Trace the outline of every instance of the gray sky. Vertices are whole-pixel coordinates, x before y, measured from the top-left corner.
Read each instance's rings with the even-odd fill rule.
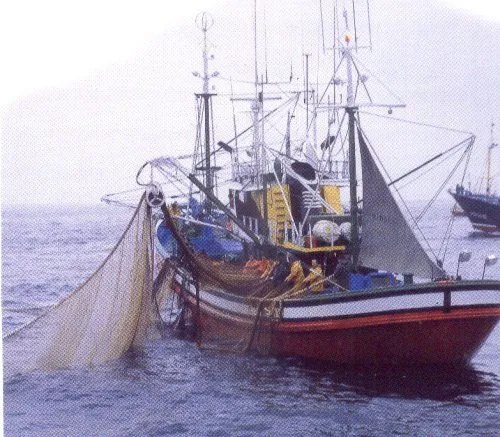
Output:
[[[209,10],[216,21],[209,34],[215,56],[212,64],[224,78],[214,82],[221,100],[227,100],[228,78],[232,77],[236,89],[248,90],[240,81],[252,81],[252,1],[220,0],[190,1],[171,9],[165,1],[122,2],[114,1],[67,2],[48,0],[44,2],[26,1],[3,1],[1,14],[2,196],[2,203],[96,203],[103,194],[133,188],[136,170],[147,159],[160,155],[190,152],[193,148],[195,119],[193,92],[200,90],[200,83],[190,72],[200,69],[200,33],[194,24],[194,18],[201,10]],[[365,65],[409,106],[397,115],[474,132],[478,137],[477,148],[489,142],[489,124],[493,118],[500,130],[499,104],[500,100],[500,13],[488,0],[380,1],[371,1],[373,52],[367,54]],[[319,1],[293,0],[282,11],[282,1],[266,1],[267,49],[270,80],[284,80],[289,74],[291,61],[299,71],[303,51],[312,52],[313,61],[318,51]],[[223,103],[216,103],[216,116],[226,120],[232,116]],[[474,166],[479,167],[485,156],[481,153]],[[219,139],[229,138],[223,126]]]

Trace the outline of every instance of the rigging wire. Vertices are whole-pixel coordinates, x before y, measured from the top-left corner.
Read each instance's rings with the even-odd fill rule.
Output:
[[[439,255],[443,249],[442,261],[444,263],[447,254],[453,228],[454,220],[455,222],[455,217],[452,212],[450,215],[450,219],[438,252]],[[462,185],[467,170],[474,145],[474,140],[471,138],[471,142],[466,150],[467,155],[463,173],[461,181]]]
[[[357,27],[356,24],[356,17],[355,4],[354,0],[352,0],[353,19],[354,30],[355,40],[356,51],[357,51],[358,45]]]
[[[429,172],[434,168],[455,155],[461,149],[455,150],[458,147],[467,143],[466,149],[462,154],[458,161],[442,184],[428,203],[418,215],[415,219],[410,213],[410,215],[420,233],[428,245],[427,240],[418,226],[418,222],[420,221],[430,208],[458,168],[466,155],[467,159],[462,178],[462,184],[465,177],[466,171],[471,154],[472,147],[475,140],[475,136],[467,132],[457,130],[435,125],[431,125],[402,119],[394,118],[367,112],[363,112],[366,114],[417,125],[421,125],[442,130],[470,134],[471,136],[448,149],[440,156],[448,155],[429,169],[401,187],[396,190],[404,204],[404,200],[399,192],[402,189]],[[439,258],[444,246],[444,252],[441,261],[444,261],[447,251],[454,221],[450,220],[439,248],[438,255]],[[390,185],[402,178],[398,178],[394,181],[392,181]],[[429,161],[423,165],[430,163]],[[405,207],[408,209],[405,203]]]
[[[219,75],[216,79],[226,82],[231,82],[231,81],[238,84],[253,85],[254,85],[254,82],[246,80],[238,79],[236,79],[229,77]],[[270,82],[265,85],[271,86],[284,85],[291,83],[289,82],[291,81],[285,81],[281,82],[278,81],[274,82]],[[231,92],[227,92],[225,93],[218,93],[219,96],[231,96]],[[327,82],[323,82],[319,84],[327,86]]]
[[[361,81],[362,84],[368,97],[370,102],[373,103],[373,101],[370,94],[365,82],[360,80],[361,75],[360,71],[355,61],[353,59],[353,64],[357,73],[358,80],[358,84]]]
[[[450,218],[448,222],[447,227],[443,236],[443,238],[439,248],[438,255],[444,264],[448,250],[450,239],[451,241],[451,235],[455,218],[454,214],[450,214]],[[442,256],[441,254],[442,251]]]
[[[341,58],[332,75],[331,78],[326,87],[318,102],[318,104],[322,103],[325,96],[328,91],[329,87],[333,83],[335,87],[335,79],[336,75],[342,64],[346,55],[342,54]],[[335,106],[335,102],[334,100],[334,104]]]
[[[336,0],[334,2],[334,17],[333,28],[334,32],[333,51],[333,56],[334,66],[337,65],[337,50],[336,46],[338,29],[337,2]],[[337,96],[336,83],[335,76],[336,72],[334,72],[333,81],[333,92],[334,108],[336,105]],[[335,122],[337,114],[334,109],[333,114],[333,118]],[[339,68],[342,60],[339,63]],[[338,67],[337,70],[338,72]]]
[[[415,171],[419,170],[425,165],[443,156],[448,155],[442,159],[442,160],[404,185],[398,188],[398,190],[404,189],[405,187],[429,172],[437,166],[454,156],[460,149],[454,150],[463,145],[467,144],[466,148],[456,165],[453,168],[445,180],[428,203],[415,219],[411,216],[413,220],[420,221],[430,208],[451,178],[458,168],[465,156],[467,156],[466,163],[462,177],[462,184],[465,177],[466,171],[470,158],[473,145],[475,141],[475,136],[471,133],[436,125],[432,125],[427,123],[423,123],[397,118],[395,118],[369,112],[364,112],[362,113],[375,116],[416,125],[434,128],[441,130],[468,134],[471,136],[448,149],[440,155],[435,157],[403,176],[395,179],[388,185],[392,185]],[[445,240],[446,234],[439,250],[440,253]],[[448,239],[451,235],[451,229],[449,234]]]
[[[277,111],[281,109],[292,102],[294,97],[296,96],[293,96],[283,103],[269,112],[265,115],[264,115],[258,120],[259,124],[262,120],[266,119],[277,112]],[[249,131],[253,128],[253,125],[250,125],[250,126],[228,141],[224,142],[228,145]]]
[[[418,171],[437,159],[443,158],[423,173],[419,174],[408,182],[401,186],[399,186],[399,189],[403,189],[426,174],[437,166],[442,164],[445,161],[453,156],[460,151],[459,146],[463,146],[465,142],[470,143],[471,138],[469,138],[461,142],[448,149],[444,152],[432,158],[423,164],[401,176],[391,181],[388,185],[393,185],[399,182],[405,178]],[[465,150],[466,152],[469,146],[468,144]]]
[[[358,93],[358,90],[360,82],[359,75],[357,78],[354,94],[354,101],[356,101]]]
[[[322,103],[325,96],[326,95],[329,88],[332,83],[333,83],[335,87],[335,77],[343,61],[345,56],[343,54],[334,72],[331,77],[331,78],[317,103],[317,106]],[[307,128],[307,133],[311,127],[314,120],[317,116],[317,111],[315,111],[314,116],[311,120]],[[335,105],[335,99],[334,101],[334,107]],[[334,96],[335,98],[335,93]]]
[[[451,236],[455,219],[455,216],[452,214],[450,214],[450,219],[448,225],[447,232],[444,236],[439,251],[440,253],[444,245],[444,249],[442,257],[443,263],[447,255],[450,239],[451,241]],[[472,151],[474,147],[474,138],[472,138],[469,146],[463,173],[462,172],[461,184],[463,184],[465,177],[470,161],[472,155]]]
[[[472,151],[474,147],[475,141],[475,137],[474,137],[471,144],[464,168],[464,169],[461,180],[461,184],[463,185],[468,167],[469,167],[470,160],[472,155]]]
[[[447,177],[438,189],[433,197],[422,211],[417,217],[416,221],[420,221],[421,219],[429,209],[432,205],[441,192],[448,183],[451,178],[465,157],[467,151],[461,155],[461,156],[458,161],[455,165],[450,172]]]
[[[475,135],[471,132],[450,128],[444,126],[427,123],[422,122],[418,122],[411,120],[396,117],[365,111],[359,111],[360,113],[377,117],[382,118],[389,119],[394,121],[398,121],[419,126],[428,127],[450,132],[465,134],[471,136],[475,139]]]
[[[233,83],[231,79],[230,83],[231,91],[231,101],[233,116],[233,124],[235,139],[235,144],[236,154],[238,150],[238,143],[236,117],[234,100]]]
[[[430,208],[456,171],[465,156],[470,157],[470,150],[474,142],[475,137],[473,136],[467,139],[469,142],[466,149],[462,154],[458,161],[452,169],[445,180],[438,189],[432,198],[416,218],[414,217],[400,192],[400,188],[393,186],[399,197],[407,212],[411,218],[414,224],[414,228],[418,230],[428,248],[437,260],[441,252],[444,245],[446,244],[442,260],[443,262],[446,255],[452,228],[453,219],[448,225],[437,255],[432,248],[428,240],[418,224],[418,223]],[[363,134],[373,152],[387,176],[389,177],[389,175],[369,140],[363,132]],[[455,150],[451,155],[448,156],[439,163],[441,163],[457,153]],[[450,151],[457,147],[457,145],[448,150]],[[461,145],[464,141],[458,144]]]
[[[265,82],[268,83],[268,59],[267,38],[267,33],[266,12],[266,4],[264,0],[263,11],[264,18],[263,16],[264,24],[264,53],[265,73]]]
[[[380,79],[365,65],[352,53],[351,52],[351,56],[353,60],[353,61],[357,62],[365,71],[369,73],[370,77],[373,77],[389,94],[401,103],[405,102],[396,94]]]
[[[347,134],[342,140],[342,130],[341,130],[345,120],[346,116],[346,112],[344,112],[339,124],[338,127],[335,137],[334,143],[330,149],[329,152],[329,156],[328,158],[331,163],[332,157],[337,156],[340,152],[344,150],[345,145],[347,138]],[[340,142],[341,147],[340,147],[338,152],[334,155],[333,156],[333,151],[339,137],[340,137],[341,141]]]
[[[195,104],[195,109],[197,116],[196,123],[195,146],[195,151],[192,162],[192,170],[191,170],[193,174],[197,174],[196,167],[201,163],[196,160],[201,159],[202,155],[201,144],[201,125],[202,113],[201,99],[196,97]],[[192,195],[192,184],[190,184],[188,189],[189,195],[189,199]]]
[[[213,154],[214,167],[217,167],[217,153],[215,153],[215,135],[214,120],[213,101],[210,97],[210,113],[211,135],[211,143],[214,150],[211,154],[212,156]],[[214,186],[216,195],[218,196],[219,191],[218,190],[218,177],[217,172],[211,169],[210,171],[212,172]]]
[[[320,7],[320,12],[321,30],[322,43],[323,53],[325,54],[326,51],[325,46],[325,41],[324,26],[323,11],[322,0],[319,1]]]
[[[450,219],[442,241],[439,249],[438,256],[443,249],[443,254],[441,258],[444,264],[448,250],[449,243],[451,239],[455,218],[454,213],[450,214]],[[474,145],[474,141],[471,142],[464,167],[461,180],[461,184],[463,185],[467,170],[469,165],[472,152]],[[454,207],[457,205],[456,201]]]
[[[369,40],[370,52],[372,49],[372,37],[371,26],[370,7],[370,1],[368,0],[366,0],[367,7],[368,25],[369,36]]]
[[[182,180],[176,179],[166,170],[160,165],[155,165],[155,167],[178,191],[179,193],[183,194],[184,190],[180,188],[177,184],[181,185],[189,190],[189,197],[191,197],[193,193],[192,190],[192,185],[190,184],[184,183],[180,181]]]
[[[446,256],[454,220],[450,220],[442,240],[437,256],[431,247],[427,239],[418,225],[418,223],[430,208],[458,168],[465,156],[467,156],[466,163],[462,177],[462,184],[465,177],[466,171],[470,158],[473,145],[475,141],[475,136],[469,132],[459,130],[431,124],[412,121],[404,119],[389,117],[384,115],[363,111],[362,113],[415,125],[428,127],[446,131],[470,135],[470,137],[447,150],[443,153],[446,154],[468,141],[466,149],[457,163],[433,197],[416,218],[411,213],[399,190],[404,188],[408,183],[398,189],[395,187],[397,192],[407,211],[414,222],[416,228],[437,260],[444,246],[443,258],[440,260],[443,261]],[[456,151],[451,154],[438,163],[440,164],[455,155]],[[437,166],[437,164],[424,173],[425,174]],[[424,175],[422,174],[418,176],[413,181]],[[380,163],[380,159],[376,156]],[[384,171],[388,174],[384,167]]]

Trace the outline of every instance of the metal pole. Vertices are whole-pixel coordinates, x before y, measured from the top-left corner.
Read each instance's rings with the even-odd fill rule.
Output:
[[[212,194],[213,190],[213,185],[211,165],[210,135],[210,94],[205,93],[203,94],[204,104],[205,145],[205,155],[206,187]],[[207,203],[207,209],[209,206]]]
[[[265,236],[266,240],[269,240],[269,224],[268,203],[268,187],[267,178],[265,173],[264,172],[262,176],[263,178],[263,206],[264,224],[263,235]]]
[[[356,168],[356,164],[355,127],[355,108],[349,107],[347,110],[349,122],[349,162],[350,184],[351,233],[350,244],[351,255],[352,255],[353,268],[356,269],[358,264],[359,252],[358,218],[357,191]]]
[[[305,58],[305,68],[306,72],[305,74],[306,78],[305,89],[305,93],[306,115],[306,133],[308,133],[309,125],[309,54],[304,54]]]
[[[347,76],[347,106],[346,111],[348,115],[349,151],[350,192],[351,224],[351,238],[350,247],[352,258],[353,268],[356,269],[358,265],[359,251],[358,218],[357,186],[356,171],[355,119],[355,113],[357,109],[355,106],[355,99],[353,87],[352,57],[350,43],[350,36],[347,32],[345,37],[346,47],[344,53],[346,58]],[[347,25],[347,14],[344,12],[345,19]]]

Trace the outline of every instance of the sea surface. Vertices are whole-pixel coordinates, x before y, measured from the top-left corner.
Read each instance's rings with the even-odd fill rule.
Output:
[[[205,436],[257,436],[286,435],[309,436],[442,436],[499,435],[500,423],[500,325],[495,330],[467,368],[409,367],[405,369],[383,369],[333,367],[315,362],[223,353],[198,349],[195,344],[172,333],[167,338],[148,341],[142,349],[100,366],[11,376],[4,380],[4,431],[7,436],[161,436],[180,435]],[[131,210],[100,205],[87,207],[81,206],[4,207],[2,214],[2,307],[4,335],[32,319],[84,281],[99,265],[114,245],[132,214]],[[500,239],[473,233],[465,217],[455,221],[455,236],[450,240],[445,265],[454,275],[458,250],[469,249],[473,252],[472,260],[460,267],[460,273],[466,278],[481,277],[484,257],[492,252],[500,255]],[[438,246],[437,234],[445,231],[449,209],[447,205],[431,213],[422,227],[431,234],[430,245]],[[500,265],[487,269],[486,277],[500,279]]]

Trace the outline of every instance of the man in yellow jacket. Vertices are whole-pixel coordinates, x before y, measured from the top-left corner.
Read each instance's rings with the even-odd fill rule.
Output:
[[[324,278],[322,268],[320,264],[318,263],[316,259],[312,259],[312,266],[309,274],[304,280],[304,284],[310,283],[309,288],[311,292],[316,293],[320,293],[324,291]]]
[[[290,283],[291,281],[294,285],[290,291],[290,295],[294,294],[303,288],[303,283],[305,278],[302,266],[300,260],[295,260],[292,264],[290,270],[290,274],[286,277],[285,282]]]

